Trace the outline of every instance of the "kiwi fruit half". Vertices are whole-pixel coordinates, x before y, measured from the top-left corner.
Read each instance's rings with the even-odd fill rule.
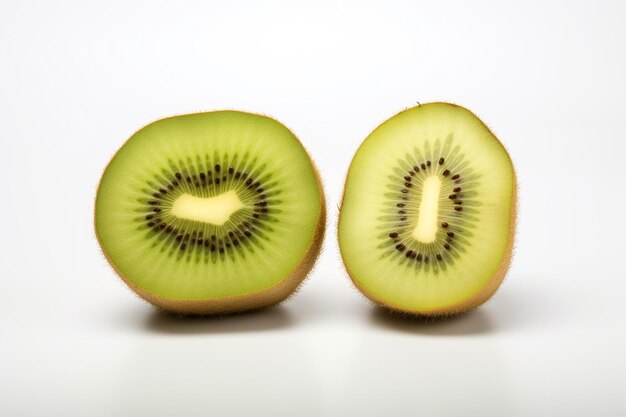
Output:
[[[384,122],[367,137],[354,156],[347,176],[339,219],[338,236],[341,254],[348,273],[357,287],[371,300],[393,310],[420,315],[448,315],[466,311],[486,301],[500,285],[510,264],[515,230],[516,208],[516,179],[513,165],[505,148],[479,118],[465,108],[447,103],[429,103],[406,110]]]
[[[290,130],[270,117],[235,111],[218,111],[178,116],[159,120],[139,130],[118,151],[105,169],[98,188],[95,206],[95,227],[97,238],[108,261],[131,289],[154,305],[173,312],[203,314],[238,312],[273,305],[288,297],[298,286],[313,266],[319,252],[325,227],[325,206],[323,192],[317,172],[305,149]]]

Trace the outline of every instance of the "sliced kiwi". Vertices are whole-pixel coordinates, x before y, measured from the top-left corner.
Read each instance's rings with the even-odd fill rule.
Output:
[[[155,305],[174,312],[206,314],[235,312],[268,306],[280,302],[295,290],[310,270],[319,252],[325,225],[325,210],[323,193],[317,173],[306,151],[293,133],[280,123],[268,117],[235,111],[218,111],[166,118],[146,126],[133,135],[114,156],[104,172],[98,189],[95,207],[95,227],[98,240],[107,259],[130,288]]]
[[[501,283],[510,263],[515,231],[516,205],[516,180],[513,165],[506,150],[489,129],[472,113],[463,107],[446,103],[430,103],[406,110],[386,121],[371,133],[357,151],[351,163],[346,181],[338,228],[339,245],[344,263],[355,285],[370,299],[393,310],[421,315],[445,315],[463,312],[479,305],[491,297]]]

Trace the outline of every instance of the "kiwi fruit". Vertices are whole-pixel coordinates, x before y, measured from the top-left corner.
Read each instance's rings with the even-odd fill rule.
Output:
[[[319,253],[325,226],[325,200],[317,171],[303,146],[289,129],[269,117],[236,111],[217,111],[171,117],[154,122],[137,131],[115,154],[102,175],[95,202],[95,231],[104,255],[125,283],[142,298],[163,309],[184,314],[216,314],[237,312],[270,306],[287,298],[300,284],[312,267]]]
[[[491,297],[500,285],[510,265],[515,232],[516,212],[516,177],[512,162],[505,148],[481,120],[465,108],[450,103],[429,103],[405,110],[381,124],[364,141],[354,156],[347,175],[339,218],[338,235],[341,256],[349,275],[356,286],[367,298],[389,309],[414,315],[443,316],[464,312],[481,304]]]

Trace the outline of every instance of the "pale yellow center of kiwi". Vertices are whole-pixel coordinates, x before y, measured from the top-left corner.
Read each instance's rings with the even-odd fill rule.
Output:
[[[244,205],[235,191],[232,190],[213,197],[204,198],[191,195],[186,193],[179,196],[174,202],[171,211],[175,216],[184,219],[209,223],[215,225],[220,226],[227,222],[231,215],[244,206]]]
[[[417,224],[412,233],[413,238],[423,243],[430,243],[435,241],[437,230],[438,211],[441,182],[438,176],[433,175],[428,177],[424,180],[421,201],[419,208]]]

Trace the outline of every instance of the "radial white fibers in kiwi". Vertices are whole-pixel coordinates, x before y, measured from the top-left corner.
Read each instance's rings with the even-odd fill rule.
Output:
[[[323,193],[316,171],[306,151],[293,133],[280,123],[268,117],[235,111],[219,111],[166,118],[153,123],[136,132],[120,149],[106,168],[98,189],[95,207],[96,234],[106,257],[125,282],[142,297],[159,307],[176,312],[206,314],[242,311],[271,305],[281,301],[294,291],[311,268],[319,252],[325,224],[325,211]]]
[[[510,264],[516,218],[516,179],[511,159],[501,143],[475,115],[463,107],[446,103],[430,103],[407,110],[389,119],[372,132],[357,151],[349,168],[340,215],[338,235],[342,258],[352,280],[368,298],[391,309],[414,314],[441,315],[463,312],[485,302],[498,288]]]

